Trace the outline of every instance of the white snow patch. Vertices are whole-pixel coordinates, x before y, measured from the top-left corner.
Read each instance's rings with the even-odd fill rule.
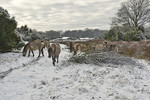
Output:
[[[107,66],[106,64],[103,66],[99,66],[87,64],[79,64],[71,63],[67,65],[67,60],[73,55],[66,49],[65,45],[61,45],[62,49],[60,56],[59,63],[54,66],[52,64],[52,60],[48,58],[47,50],[45,48],[45,56],[41,57],[37,60],[38,51],[37,50],[34,57],[23,57],[21,53],[10,53],[0,54],[0,72],[6,71],[11,68],[15,68],[19,67],[20,68],[14,70],[5,77],[0,80],[0,100],[93,100],[133,100],[150,100],[150,62],[143,60],[136,60],[140,64],[144,66],[144,67],[129,66],[125,65],[118,67],[110,67],[114,65]],[[23,68],[19,66],[24,66]]]

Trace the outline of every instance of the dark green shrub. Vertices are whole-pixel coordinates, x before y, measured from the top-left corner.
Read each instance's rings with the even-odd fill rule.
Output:
[[[134,29],[126,32],[125,39],[125,41],[139,41],[143,39],[142,35],[142,31],[137,28]]]
[[[17,25],[17,23],[14,17],[11,18],[7,10],[6,10],[1,7],[0,8],[0,52],[6,52],[10,51],[14,48],[19,44],[21,40],[19,36],[17,36],[17,34],[13,31],[16,29]]]

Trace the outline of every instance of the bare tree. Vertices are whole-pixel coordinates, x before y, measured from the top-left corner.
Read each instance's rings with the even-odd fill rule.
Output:
[[[118,11],[116,17],[115,16],[112,20],[112,26],[116,26],[117,25],[126,26],[126,28],[132,28],[130,27],[134,28],[138,27],[143,26],[148,23],[150,22],[150,1],[148,0],[130,0],[126,2],[123,2],[121,6],[121,7]]]

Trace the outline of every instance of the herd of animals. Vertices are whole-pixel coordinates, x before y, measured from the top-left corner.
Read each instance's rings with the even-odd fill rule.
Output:
[[[82,52],[91,51],[89,50],[104,51],[111,51],[128,53],[129,52],[133,54],[140,55],[141,55],[145,57],[148,55],[149,58],[150,50],[150,41],[141,41],[137,42],[133,41],[129,42],[121,41],[112,42],[104,40],[99,40],[101,41],[94,41],[96,42],[91,41],[83,42],[77,42],[73,41],[62,43],[65,44],[66,44],[71,53],[72,51],[74,56],[75,55],[76,55],[78,51]],[[26,55],[28,51],[28,56],[30,56],[30,53],[31,51],[34,57],[34,50],[38,50],[39,52],[38,58],[42,52],[42,56],[44,56],[43,49],[46,48],[48,49],[48,57],[51,58],[52,56],[52,62],[55,67],[55,62],[57,62],[58,64],[59,55],[61,51],[61,48],[59,43],[51,43],[47,40],[46,40],[43,42],[42,42],[39,40],[34,40],[34,41],[27,43],[24,47],[23,52],[23,56],[27,56]]]
[[[28,58],[30,56],[30,52],[32,52],[34,58],[34,52],[32,51],[37,50],[39,51],[39,53],[38,57],[40,57],[41,52],[43,57],[44,55],[44,51],[42,50],[46,47],[48,50],[48,57],[51,58],[52,57],[53,64],[55,67],[56,58],[57,60],[57,64],[58,62],[59,55],[61,51],[61,48],[59,44],[58,43],[54,43],[50,45],[50,42],[48,41],[44,41],[44,43],[43,43],[39,40],[34,40],[34,41],[27,43],[24,47],[23,52],[23,56],[27,56],[26,55],[28,51]]]
[[[44,56],[43,49],[46,48],[48,49],[48,57],[50,58],[52,57],[53,64],[55,67],[55,62],[57,62],[58,64],[59,55],[61,51],[61,48],[59,43],[53,43],[49,44],[51,43],[47,40],[46,39],[43,43],[39,40],[34,40],[34,41],[27,43],[24,47],[23,52],[23,56],[27,56],[26,55],[28,51],[28,56],[29,58],[30,54],[31,51],[34,57],[34,53],[33,51],[37,50],[39,51],[39,55],[38,56],[39,58],[42,52],[42,56]],[[70,52],[73,52],[73,55],[76,55],[78,51],[83,52],[87,51],[87,44],[83,43],[69,42],[67,43],[69,50],[70,48]],[[102,44],[98,44],[95,46],[95,50],[103,50],[104,48],[108,46],[107,42],[106,42]]]

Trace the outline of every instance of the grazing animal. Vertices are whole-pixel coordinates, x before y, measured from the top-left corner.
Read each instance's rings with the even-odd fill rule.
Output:
[[[106,51],[114,51],[118,52],[118,47],[116,43],[111,42],[107,42],[106,47]]]
[[[118,52],[118,48],[115,44],[111,44],[109,48],[109,51],[114,51]]]
[[[95,46],[95,50],[102,51],[106,48],[106,45],[102,43],[103,44],[98,44]]]
[[[102,51],[106,51],[104,52],[109,51],[107,52],[112,51],[117,51],[118,53],[118,48],[116,44],[111,42],[105,41],[101,43],[96,45],[95,48],[95,50]]]
[[[47,50],[50,46],[50,42],[48,40],[44,40],[44,49],[46,46]]]
[[[28,51],[29,51],[28,54],[28,58],[30,55],[30,50],[32,53],[34,58],[34,52],[32,51],[39,50],[39,54],[38,57],[40,57],[41,51],[43,56],[44,56],[43,49],[44,45],[42,44],[40,40],[34,40],[34,41],[27,43],[24,47],[23,52],[23,56],[26,56],[27,52]]]
[[[54,43],[52,44],[51,44],[49,49],[48,50],[48,55],[49,53],[48,57],[51,58],[52,56],[53,65],[55,66],[56,59],[57,59],[57,63],[58,63],[59,55],[61,51],[61,48],[59,44]]]
[[[72,47],[74,47],[73,51],[74,49],[74,55],[76,55],[78,51],[84,52],[85,50],[86,52],[86,45],[85,44],[77,43]]]

